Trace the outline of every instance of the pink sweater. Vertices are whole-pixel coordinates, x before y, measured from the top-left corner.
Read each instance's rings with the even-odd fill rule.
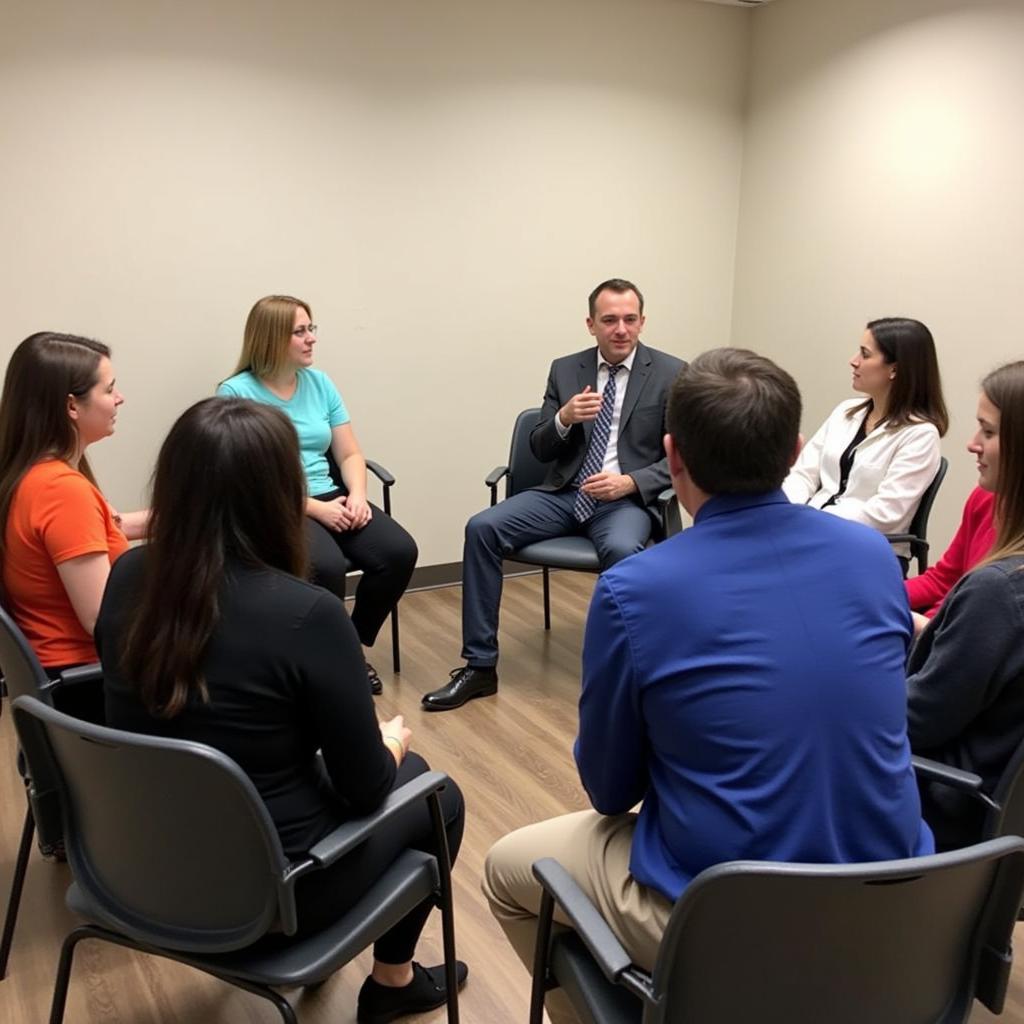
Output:
[[[904,581],[911,608],[930,617],[935,614],[946,595],[959,579],[982,560],[991,551],[995,538],[994,517],[995,497],[993,493],[976,486],[966,501],[960,525],[950,545],[939,561],[920,575]]]

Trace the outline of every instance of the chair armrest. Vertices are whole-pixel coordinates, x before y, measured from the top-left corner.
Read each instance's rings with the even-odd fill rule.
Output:
[[[496,466],[485,478],[485,486],[489,487],[491,492],[491,507],[497,503],[497,486],[503,477],[507,476],[510,470],[508,465]]]
[[[425,799],[444,788],[448,781],[448,776],[440,772],[427,772],[411,780],[388,795],[379,808],[367,816],[344,823],[317,843],[309,851],[308,856],[314,867],[326,867],[367,839],[381,824],[412,803]]]
[[[656,502],[661,519],[663,532],[666,539],[682,531],[682,523],[678,504],[673,488],[667,488],[657,495]]]
[[[369,459],[365,459],[366,468],[377,477],[385,488],[389,488],[395,484],[395,476],[377,462]]]
[[[907,533],[900,533],[898,534],[884,534],[885,539],[891,544],[910,543],[916,547],[926,551],[930,546],[928,541],[916,535]]]
[[[981,790],[983,780],[979,775],[919,756],[913,755],[912,765],[919,780],[938,783],[967,794],[977,799],[988,807],[997,811],[1001,810],[998,804]]]
[[[66,669],[55,679],[50,680],[39,688],[45,691],[54,691],[64,687],[99,682],[103,680],[103,672],[102,667],[98,662]]]
[[[912,759],[912,765],[917,776],[923,780],[938,782],[963,791],[972,792],[979,791],[982,783],[981,776],[930,759],[914,755]]]
[[[633,966],[629,955],[590,900],[564,868],[553,858],[544,858],[533,863],[532,870],[535,877],[561,908],[607,978],[614,983],[618,983],[624,973]]]
[[[102,667],[98,662],[93,664],[78,666],[62,671],[58,681],[60,685],[77,685],[83,683],[99,681],[103,679],[103,672]]]

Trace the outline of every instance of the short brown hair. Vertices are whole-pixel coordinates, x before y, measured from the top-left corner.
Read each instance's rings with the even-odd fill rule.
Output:
[[[693,482],[707,494],[754,494],[779,489],[790,468],[797,443],[802,407],[800,392],[793,378],[770,360],[746,349],[719,348],[701,354],[679,373],[670,393],[667,410],[667,428]]]
[[[588,300],[589,315],[592,320],[595,315],[597,299],[601,292],[608,290],[620,294],[632,291],[638,297],[639,311],[643,315],[644,305],[644,297],[636,285],[626,279],[614,278],[601,282],[590,294]]]
[[[257,301],[248,314],[244,332],[243,349],[234,373],[240,373],[247,370],[261,379],[273,377],[278,373],[284,363],[294,324],[295,310],[301,307],[312,320],[311,307],[303,300],[288,295],[269,295]]]

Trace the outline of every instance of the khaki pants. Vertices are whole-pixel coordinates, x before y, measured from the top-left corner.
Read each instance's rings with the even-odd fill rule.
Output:
[[[532,971],[541,889],[530,870],[534,861],[551,856],[562,865],[591,900],[637,965],[651,971],[673,904],[661,894],[636,882],[629,872],[629,856],[636,815],[603,816],[594,811],[582,811],[530,825],[505,836],[492,847],[486,859],[482,887],[494,915],[523,964]],[[551,1021],[560,1024],[577,1020],[567,1001],[557,989],[548,994],[546,1004]],[[555,922],[568,924],[556,906]]]

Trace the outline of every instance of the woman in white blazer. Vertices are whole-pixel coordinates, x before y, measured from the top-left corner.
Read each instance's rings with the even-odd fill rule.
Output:
[[[935,476],[940,462],[940,439],[949,427],[933,338],[925,324],[909,318],[885,318],[868,322],[856,354],[850,361],[853,388],[865,397],[841,402],[804,447],[782,487],[792,502],[809,504],[833,514],[869,525],[886,534],[907,531],[922,495]]]

